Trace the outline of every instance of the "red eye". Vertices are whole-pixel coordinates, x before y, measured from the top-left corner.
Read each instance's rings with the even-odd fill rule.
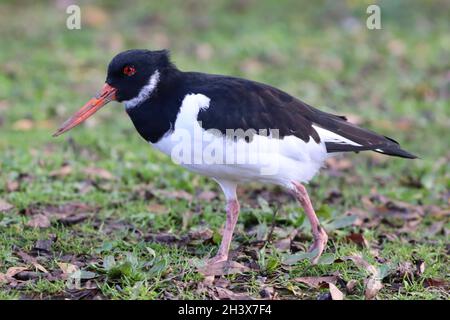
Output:
[[[135,74],[136,73],[136,69],[132,66],[125,66],[123,70],[123,73],[128,76],[131,76]]]

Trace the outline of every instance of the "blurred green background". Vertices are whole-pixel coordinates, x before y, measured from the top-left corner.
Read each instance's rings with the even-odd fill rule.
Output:
[[[342,176],[334,177],[325,174],[315,179],[312,185],[313,200],[326,219],[360,203],[362,196],[374,191],[412,204],[430,204],[448,208],[450,181],[449,165],[450,89],[450,1],[356,1],[288,1],[226,0],[210,1],[2,1],[0,7],[0,197],[13,204],[17,213],[35,203],[60,203],[71,201],[94,203],[105,208],[100,215],[130,221],[138,227],[180,232],[180,213],[185,211],[186,203],[166,203],[172,212],[169,219],[155,220],[154,216],[144,217],[148,203],[143,199],[130,199],[129,194],[137,184],[151,184],[158,188],[196,193],[205,189],[218,190],[213,183],[174,166],[168,158],[153,151],[136,133],[121,105],[113,102],[84,125],[57,139],[50,137],[58,125],[82,105],[102,87],[110,59],[120,51],[133,48],[170,49],[173,60],[180,69],[239,76],[273,85],[323,110],[348,116],[350,120],[394,138],[407,150],[420,156],[421,160],[409,161],[367,153],[346,155],[351,162],[347,175],[359,177],[358,188],[354,188]],[[26,247],[43,234],[27,230],[22,224],[29,218],[21,217],[14,226],[3,229],[0,251],[0,269],[14,264],[13,245]],[[83,166],[97,166],[109,171],[118,179],[116,183],[82,193]],[[90,254],[99,240],[78,240],[76,247],[70,235],[59,229],[61,242],[59,249]],[[367,6],[374,2],[381,7],[381,31],[366,28]],[[222,208],[219,200],[213,209],[207,206],[205,215],[194,219],[193,224],[202,222],[219,228],[224,218],[213,211]],[[66,29],[67,6],[75,3],[81,7],[81,30]],[[333,189],[340,189],[347,201],[336,207],[321,206],[328,192]],[[25,175],[33,176],[18,188],[9,188],[7,184]],[[63,165],[71,166],[71,173],[54,179]],[[27,235],[20,239],[14,237],[19,231]],[[107,295],[120,294],[102,290]]]

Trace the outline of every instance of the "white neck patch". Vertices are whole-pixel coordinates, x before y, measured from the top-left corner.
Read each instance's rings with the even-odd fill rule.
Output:
[[[148,99],[156,87],[158,83],[160,78],[160,74],[158,70],[156,70],[151,76],[149,79],[148,83],[142,88],[137,96],[132,99],[124,101],[125,107],[126,109],[130,109],[135,107],[140,104],[144,101]]]

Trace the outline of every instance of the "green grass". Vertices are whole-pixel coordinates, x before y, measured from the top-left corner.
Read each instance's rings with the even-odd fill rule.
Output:
[[[131,2],[126,4],[80,1],[84,21],[81,30],[67,30],[65,8],[57,9],[51,0],[33,4],[3,1],[0,5],[0,35],[3,43],[0,55],[0,198],[15,206],[12,210],[0,214],[0,273],[11,267],[28,265],[18,254],[19,250],[33,255],[36,241],[56,237],[50,253],[36,258],[54,277],[0,285],[0,299],[96,298],[127,299],[211,298],[211,291],[201,289],[204,278],[195,267],[195,262],[216,252],[219,239],[218,233],[225,219],[222,196],[211,201],[171,199],[170,194],[179,189],[195,195],[206,189],[221,194],[213,182],[179,168],[140,139],[120,105],[114,102],[85,125],[55,140],[51,134],[59,124],[99,90],[104,80],[107,62],[118,52],[130,48],[171,49],[173,59],[180,69],[234,75],[272,84],[323,110],[360,118],[365,126],[398,140],[405,149],[420,156],[420,160],[410,161],[367,154],[345,155],[352,165],[338,176],[326,169],[309,184],[309,191],[320,218],[325,224],[356,208],[368,211],[363,200],[371,195],[381,195],[393,200],[407,202],[418,208],[434,206],[443,212],[449,208],[450,179],[448,129],[450,125],[449,81],[450,47],[449,23],[446,14],[450,9],[447,2],[380,1],[383,30],[365,29],[367,3],[354,1],[313,3],[297,1],[224,1]],[[295,243],[307,247],[311,241],[303,214],[294,201],[273,187],[254,185],[240,188],[242,210],[232,248],[242,264],[254,263],[254,271],[226,276],[230,290],[259,298],[263,280],[283,299],[315,299],[328,289],[312,289],[293,280],[297,277],[330,275],[337,271],[344,281],[357,280],[354,293],[346,293],[346,299],[363,299],[366,273],[349,261],[339,262],[340,258],[360,252],[375,267],[389,266],[392,272],[383,279],[384,287],[376,297],[383,299],[449,299],[448,288],[424,285],[427,279],[449,279],[448,260],[448,215],[424,215],[416,229],[406,232],[398,231],[406,222],[388,216],[376,226],[348,226],[331,231],[327,253],[333,257],[334,263],[312,266],[306,259],[288,267],[282,264],[284,254],[272,244],[282,237],[280,230],[299,229]],[[61,205],[74,202],[87,204],[97,209],[85,221],[68,226],[54,221],[49,229],[34,229],[27,226],[34,213],[51,205]],[[82,290],[72,290],[58,275],[60,262],[78,263],[81,270],[93,272],[98,276],[82,281]],[[213,230],[214,237],[206,241],[180,241],[170,244],[150,241],[149,234],[172,233],[183,239],[198,226]],[[423,274],[395,276],[400,264],[422,259],[426,265]],[[273,242],[255,246],[256,230],[265,235],[272,225],[273,211],[278,209]],[[114,180],[87,177],[83,170],[86,166],[102,168],[112,173]],[[364,249],[346,241],[347,234],[362,231],[370,246]],[[73,171],[64,177],[51,175],[67,163]],[[429,235],[427,229],[441,220],[445,230]],[[334,203],[329,200],[331,190],[342,194]],[[154,190],[166,190],[166,196],[151,195]],[[13,181],[19,181],[19,188],[7,187]],[[116,261],[107,269],[104,261]],[[378,261],[373,253],[378,249]]]

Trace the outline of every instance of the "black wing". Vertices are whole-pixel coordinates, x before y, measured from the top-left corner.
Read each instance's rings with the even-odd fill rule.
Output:
[[[198,87],[197,92],[205,94],[211,99],[209,108],[199,111],[198,119],[204,129],[219,129],[224,135],[227,129],[239,129],[269,130],[277,129],[280,137],[294,135],[307,143],[311,137],[316,142],[324,140],[328,153],[370,150],[389,155],[407,158],[415,158],[417,157],[401,149],[399,144],[394,140],[357,126],[348,122],[346,118],[321,111],[297,99],[282,91],[267,85],[243,79],[223,76],[209,76],[208,82]],[[319,127],[345,138],[341,141],[331,140],[327,142],[327,137],[322,136],[315,130],[314,126]],[[345,142],[346,138],[354,143]]]

